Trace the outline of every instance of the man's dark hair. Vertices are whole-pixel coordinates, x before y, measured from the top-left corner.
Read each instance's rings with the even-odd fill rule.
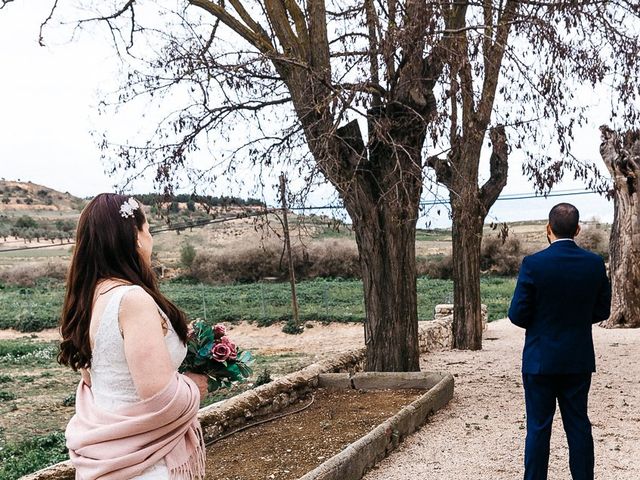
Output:
[[[549,223],[552,230],[556,237],[561,238],[573,238],[576,234],[579,222],[579,212],[576,207],[568,203],[560,203],[552,208],[549,214]]]

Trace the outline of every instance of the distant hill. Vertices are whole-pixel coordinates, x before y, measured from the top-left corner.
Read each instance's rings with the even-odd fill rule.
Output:
[[[0,180],[0,212],[13,211],[36,211],[67,212],[78,211],[82,209],[85,202],[80,198],[74,196],[66,192],[63,193],[45,186],[36,184],[31,182],[24,182]]]

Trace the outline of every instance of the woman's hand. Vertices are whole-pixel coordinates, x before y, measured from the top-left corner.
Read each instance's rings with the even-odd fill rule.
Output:
[[[200,396],[201,400],[205,398],[208,393],[208,378],[206,375],[190,372],[186,372],[183,374],[195,382],[200,392]]]

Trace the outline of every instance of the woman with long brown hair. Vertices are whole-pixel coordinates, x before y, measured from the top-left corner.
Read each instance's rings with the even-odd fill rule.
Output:
[[[201,394],[206,394],[206,377],[194,374],[181,375],[176,372],[185,355],[188,330],[185,314],[160,292],[151,265],[152,237],[141,205],[133,198],[116,194],[100,194],[87,205],[79,218],[75,248],[68,276],[60,330],[62,337],[58,361],[83,374],[76,396],[76,413],[69,423],[66,433],[70,457],[76,469],[77,478],[148,479],[191,478],[201,477],[204,472],[204,454],[201,430],[196,418]]]

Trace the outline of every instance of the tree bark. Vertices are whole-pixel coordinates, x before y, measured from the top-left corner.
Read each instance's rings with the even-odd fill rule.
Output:
[[[360,158],[351,180],[340,193],[353,223],[361,263],[366,316],[365,329],[366,358],[364,367],[368,371],[419,371],[419,356],[415,244],[416,226],[422,189],[421,150],[425,134],[424,123],[408,122],[404,112],[395,112],[385,109],[370,109],[369,132],[379,131],[379,125],[394,121],[397,126],[386,129],[383,137],[373,136],[365,148],[356,122],[341,128],[339,134],[350,146],[342,149],[341,158],[350,163],[347,152],[367,152]]]
[[[415,242],[417,209],[415,218],[402,222],[398,222],[397,211],[385,204],[371,205],[372,217],[366,221],[358,221],[353,223],[360,255],[366,316],[365,327],[366,360],[365,371],[419,371],[419,356],[415,251]]]
[[[480,254],[484,216],[478,207],[478,188],[473,184],[465,191],[457,190],[460,194],[452,192],[450,196],[452,211],[452,250],[454,287],[453,348],[473,350],[480,350],[482,346],[482,328],[480,278]]]
[[[635,328],[640,327],[640,131],[628,131],[623,136],[604,126],[601,127],[602,141],[600,152],[613,180],[614,218],[610,239],[610,274],[612,285],[612,304],[610,317],[603,325],[608,328],[616,328],[620,327]]]
[[[452,214],[452,249],[454,294],[453,347],[459,349],[478,350],[482,348],[482,327],[480,277],[480,255],[484,221],[489,210],[506,184],[508,173],[508,148],[504,126],[498,125],[490,130],[492,149],[490,161],[490,177],[482,187],[478,187],[478,166],[483,135],[457,139],[455,146],[446,160],[431,157],[427,164],[435,170],[438,182],[442,183],[449,189]]]

